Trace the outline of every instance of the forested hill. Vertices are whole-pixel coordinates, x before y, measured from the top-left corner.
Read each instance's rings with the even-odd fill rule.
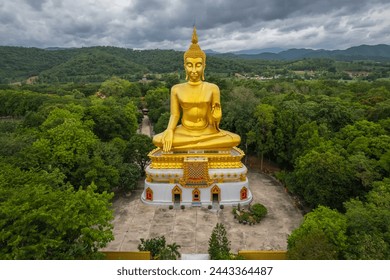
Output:
[[[138,51],[127,49],[112,47],[97,47],[49,50],[36,48],[4,47],[0,47],[0,82],[11,81],[34,76],[38,76],[42,80],[52,81],[56,79],[64,81],[70,81],[76,77],[83,77],[89,81],[100,81],[107,76],[118,75],[129,75],[140,74],[149,72],[160,73],[177,71],[181,67],[180,62],[181,55],[180,52],[165,50],[154,50]]]
[[[57,48],[47,49],[16,47],[0,46],[0,83],[22,82],[29,78],[38,76],[41,82],[100,82],[114,75],[133,80],[142,78],[145,73],[183,73],[183,52],[171,50],[136,50],[113,47],[94,47],[65,49]],[[390,61],[390,45],[378,45],[376,46],[364,46],[354,47],[344,51],[334,51],[299,49],[293,49],[281,52],[277,54],[266,53],[255,55],[214,54],[208,56],[207,73],[254,73],[260,75],[265,75],[264,71],[272,64],[281,65],[287,61],[305,59],[350,60],[361,60]],[[318,65],[323,65],[324,61],[310,63],[310,70],[315,70]],[[290,65],[291,70],[307,70],[295,65]],[[326,68],[332,68],[333,64],[325,61]],[[268,73],[268,77],[279,73]]]
[[[114,75],[120,76],[124,78],[136,77],[141,79],[143,74],[150,73],[170,73],[183,71],[183,52],[171,50],[136,50],[113,47],[96,47],[65,49],[47,49],[0,46],[0,83],[7,83],[24,80],[30,77],[39,76],[40,81],[47,82],[68,82],[85,80],[90,82],[97,81],[101,82]],[[210,57],[208,59],[208,71],[226,73],[227,69],[232,72],[244,72],[253,70],[245,60],[239,60],[226,58]]]
[[[345,50],[327,50],[319,49],[321,50],[305,49],[304,48],[298,49],[291,49],[277,53],[273,53],[267,52],[256,54],[238,54],[237,56],[241,58],[248,59],[280,60],[298,60],[308,58],[328,58],[347,61],[358,60],[390,61],[390,45],[380,44],[371,46],[367,45],[363,45],[349,48]]]

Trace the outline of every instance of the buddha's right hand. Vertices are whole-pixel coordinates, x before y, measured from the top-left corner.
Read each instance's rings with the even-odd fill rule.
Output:
[[[170,151],[172,147],[173,137],[173,130],[169,129],[167,129],[164,133],[162,141],[163,147],[163,151],[166,152]]]

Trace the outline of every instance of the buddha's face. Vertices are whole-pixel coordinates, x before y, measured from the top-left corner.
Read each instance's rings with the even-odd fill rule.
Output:
[[[201,80],[203,76],[204,70],[204,66],[203,59],[201,58],[186,58],[184,66],[186,71],[187,76],[190,82],[197,82]]]

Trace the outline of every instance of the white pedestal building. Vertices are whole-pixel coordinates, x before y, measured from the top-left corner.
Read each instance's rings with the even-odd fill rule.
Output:
[[[158,148],[152,151],[149,155],[151,159],[151,163],[146,169],[146,177],[144,190],[141,199],[145,204],[154,205],[175,205],[196,206],[221,205],[248,205],[252,200],[252,195],[247,177],[247,169],[241,161],[244,154],[241,150],[235,147],[234,149],[210,151],[200,150],[180,151],[164,153]]]

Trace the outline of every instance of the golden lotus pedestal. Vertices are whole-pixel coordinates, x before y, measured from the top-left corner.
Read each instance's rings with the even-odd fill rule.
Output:
[[[146,174],[145,185],[141,198],[145,204],[158,205],[177,205],[196,206],[221,205],[245,205],[250,203],[252,198],[247,177],[247,169],[241,160],[245,154],[239,149],[235,147],[231,149],[205,150],[190,150],[182,151],[178,150],[167,153],[158,148],[150,152],[149,155],[151,162],[145,170]]]

